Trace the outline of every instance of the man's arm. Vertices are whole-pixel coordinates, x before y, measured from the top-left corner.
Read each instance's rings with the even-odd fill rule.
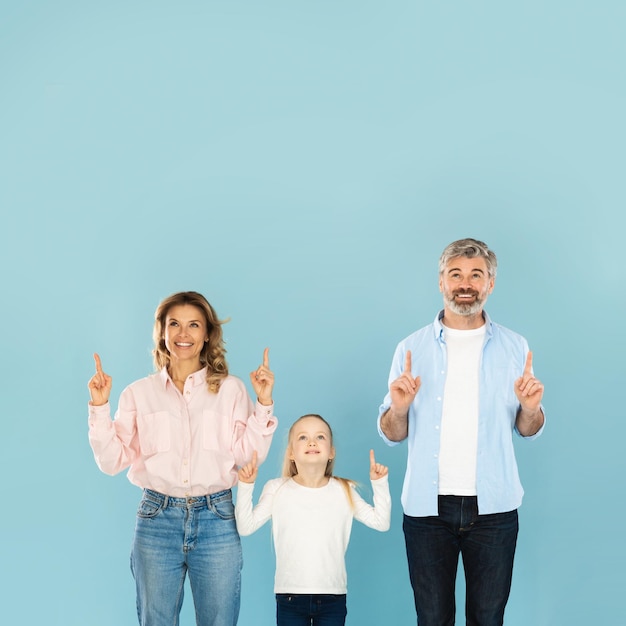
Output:
[[[401,376],[392,382],[389,387],[391,399],[391,407],[381,416],[380,423],[380,427],[385,436],[391,441],[399,442],[408,437],[408,414],[409,408],[419,390],[421,384],[421,380],[419,376],[414,378],[411,372],[411,352],[408,350],[405,357],[405,366]]]
[[[380,427],[385,436],[391,441],[399,442],[408,437],[408,409],[403,415],[395,412],[391,406],[381,417],[380,422]]]
[[[528,437],[534,435],[540,430],[544,423],[544,415],[541,406],[541,401],[543,396],[544,386],[538,379],[534,377],[532,370],[532,352],[528,351],[526,361],[523,373],[521,377],[515,381],[514,389],[517,397],[520,403],[516,418],[516,427],[521,436]]]
[[[530,411],[520,407],[516,417],[516,427],[519,433],[524,437],[529,437],[535,435],[542,427],[544,423],[544,415],[542,410]]]

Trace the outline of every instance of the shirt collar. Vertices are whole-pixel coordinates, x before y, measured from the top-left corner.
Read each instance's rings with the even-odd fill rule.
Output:
[[[444,316],[444,309],[442,309],[437,315],[433,324],[435,337],[437,340],[444,341],[444,330],[443,325],[441,321]],[[483,314],[485,321],[485,328],[486,337],[489,338],[493,335],[493,324],[487,312],[483,309]]]
[[[201,369],[191,374],[188,378],[191,378],[192,386],[195,387],[200,385],[206,383],[207,367]],[[164,388],[166,388],[168,384],[173,386],[174,384],[170,377],[166,367],[163,367],[159,373],[159,377]]]

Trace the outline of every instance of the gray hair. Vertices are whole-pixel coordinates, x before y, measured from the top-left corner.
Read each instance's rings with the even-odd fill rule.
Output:
[[[484,258],[487,266],[488,274],[490,278],[495,278],[497,270],[497,259],[495,254],[484,242],[471,238],[467,238],[452,242],[445,248],[439,260],[439,273],[442,274],[451,259],[459,257],[474,258],[478,257]]]

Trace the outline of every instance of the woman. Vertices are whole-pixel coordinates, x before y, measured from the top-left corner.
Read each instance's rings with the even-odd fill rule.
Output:
[[[278,422],[273,415],[272,393],[274,380],[266,347],[262,364],[249,376],[258,401],[253,405],[241,380],[228,374],[221,324],[213,308],[200,293],[182,291],[163,300],[155,312],[153,357],[158,372],[133,383],[122,392],[114,421],[110,416],[111,377],[103,372],[100,359],[95,353],[96,372],[89,382],[89,438],[99,469],[111,475],[129,467],[128,479],[144,491],[138,510],[130,565],[136,582],[138,615],[140,626],[171,626],[179,623],[185,577],[189,574],[198,626],[231,626],[237,623],[240,599],[241,548],[230,491],[237,481],[237,466],[245,464],[255,451],[264,460]]]

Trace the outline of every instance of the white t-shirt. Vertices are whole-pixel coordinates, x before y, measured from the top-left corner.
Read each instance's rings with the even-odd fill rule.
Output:
[[[271,518],[273,537],[276,553],[275,593],[330,594],[345,594],[347,590],[347,578],[345,564],[345,554],[350,536],[353,517],[368,526],[380,531],[387,531],[390,525],[391,501],[387,476],[372,482],[374,506],[370,505],[351,487],[354,509],[350,507],[346,492],[338,480],[331,478],[326,486],[319,488],[308,488],[300,485],[292,479],[281,478],[270,480],[265,484],[257,506],[252,509],[252,497],[254,484],[239,482],[235,510],[238,529],[241,535],[249,535]]]
[[[479,329],[461,330],[444,327],[444,338],[446,343],[447,367],[443,404],[439,459],[439,495],[449,495],[472,496],[477,494],[476,487],[476,469],[479,403],[479,376],[480,360],[487,326],[483,325]]]

